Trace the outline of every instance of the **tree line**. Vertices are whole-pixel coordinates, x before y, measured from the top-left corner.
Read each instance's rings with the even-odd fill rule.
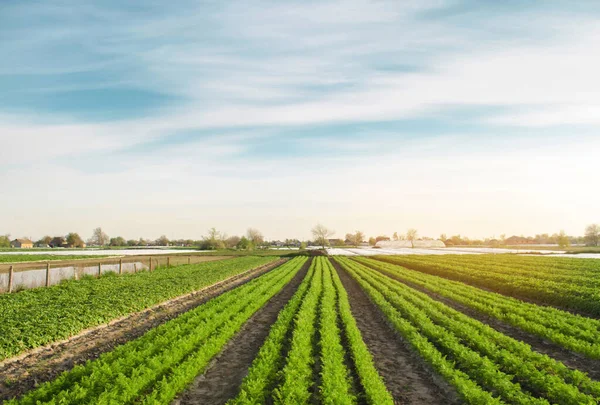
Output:
[[[94,229],[90,238],[86,241],[75,231],[63,236],[51,236],[47,235],[35,242],[37,246],[80,248],[85,246],[112,247],[180,246],[185,247],[196,247],[203,250],[230,249],[248,250],[268,247],[275,243],[266,241],[262,233],[257,228],[248,228],[245,234],[241,236],[229,236],[213,227],[200,240],[186,239],[171,240],[164,235],[154,240],[141,238],[127,240],[120,236],[110,237],[99,227]],[[436,239],[443,241],[448,246],[506,246],[526,244],[545,244],[567,247],[573,244],[584,244],[588,246],[600,246],[600,224],[590,224],[585,229],[584,236],[569,236],[563,231],[552,234],[538,234],[534,236],[510,236],[502,235],[498,238],[473,239],[459,235],[449,236],[442,234]],[[382,235],[367,237],[363,232],[358,230],[353,233],[345,233],[345,239],[332,239],[336,232],[321,224],[317,224],[311,230],[313,240],[302,242],[296,239],[286,239],[282,242],[277,241],[280,246],[304,248],[308,245],[325,247],[330,246],[358,246],[367,244],[374,247],[379,241],[390,241],[409,240],[412,244],[416,240],[431,240],[435,239],[425,236],[420,236],[417,230],[412,228],[403,233],[394,232],[392,236]],[[0,248],[9,248],[11,241],[10,235],[0,235]]]

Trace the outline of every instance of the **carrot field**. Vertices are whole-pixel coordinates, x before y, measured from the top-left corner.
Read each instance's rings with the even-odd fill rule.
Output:
[[[599,298],[600,266],[596,260],[499,255],[330,257],[316,253],[284,259],[252,256],[133,274],[75,281],[60,286],[0,295],[2,362],[0,366],[0,399],[9,404],[236,404],[518,404],[597,404],[600,400],[600,319]],[[151,306],[168,302],[158,310],[146,311]]]

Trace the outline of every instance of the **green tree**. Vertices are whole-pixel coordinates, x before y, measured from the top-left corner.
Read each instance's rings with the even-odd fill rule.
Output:
[[[127,244],[126,240],[122,237],[118,236],[110,239],[109,245],[114,247],[115,246],[124,246]]]
[[[306,250],[307,246],[307,243],[305,242],[301,242],[300,245],[300,250]]]
[[[560,248],[565,248],[570,246],[570,241],[569,237],[565,234],[564,230],[561,230],[558,235],[557,240],[557,242]]]
[[[207,235],[203,237],[203,241],[201,242],[200,247],[205,250],[211,250],[222,249],[226,246],[223,240],[223,235],[217,230],[213,227],[214,228],[209,229]]]
[[[66,237],[66,241],[69,246],[71,247],[78,248],[83,248],[84,246],[84,242],[82,238],[76,233],[69,233]]]
[[[6,235],[4,235],[0,236],[0,247],[5,248],[9,248],[11,247],[10,240],[10,235],[8,234]]]
[[[376,238],[372,237],[370,237],[368,242],[369,242],[370,247],[371,246],[375,246],[377,242]]]
[[[251,249],[252,245],[252,242],[245,236],[243,236],[239,241],[237,244],[237,248],[241,250],[247,250]]]

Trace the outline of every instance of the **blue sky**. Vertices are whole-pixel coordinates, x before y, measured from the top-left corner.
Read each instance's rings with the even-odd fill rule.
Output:
[[[322,222],[342,235],[358,228],[370,234],[389,234],[416,226],[424,235],[465,234],[475,237],[565,231],[579,235],[586,224],[600,221],[596,208],[600,195],[592,186],[598,171],[600,115],[600,60],[595,51],[600,40],[600,7],[597,2],[387,1],[179,1],[167,6],[161,1],[118,2],[62,1],[47,3],[8,0],[0,3],[0,187],[11,197],[0,200],[0,232],[37,237],[76,230],[86,236],[96,226],[127,237],[198,237],[213,225],[232,235],[254,225],[271,238],[308,237],[312,224]]]

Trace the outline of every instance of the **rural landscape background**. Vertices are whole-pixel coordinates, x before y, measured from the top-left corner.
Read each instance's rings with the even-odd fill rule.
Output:
[[[7,0],[0,2],[0,352],[0,402],[9,405],[67,404],[240,405],[328,404],[347,405],[442,404],[597,405],[600,401],[600,222],[598,186],[600,138],[600,55],[600,4],[594,1],[482,2],[467,0],[396,1],[381,0],[269,1],[74,1],[37,2]]]

